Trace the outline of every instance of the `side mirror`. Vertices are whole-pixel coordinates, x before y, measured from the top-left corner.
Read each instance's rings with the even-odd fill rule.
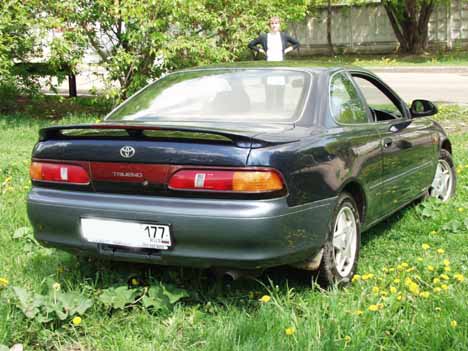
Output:
[[[430,101],[426,100],[418,99],[412,102],[410,109],[411,114],[413,118],[435,115],[438,111],[437,107]]]

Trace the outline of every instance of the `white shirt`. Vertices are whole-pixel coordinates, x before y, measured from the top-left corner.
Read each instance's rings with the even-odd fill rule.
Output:
[[[283,50],[281,36],[280,32],[275,32],[277,33],[268,33],[267,36],[267,61],[283,61]]]

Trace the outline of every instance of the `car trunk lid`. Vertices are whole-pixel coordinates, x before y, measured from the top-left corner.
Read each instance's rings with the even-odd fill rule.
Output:
[[[228,124],[200,124],[195,127],[186,123],[149,125],[145,124],[104,123],[98,124],[61,126],[45,128],[40,131],[40,140],[33,152],[33,159],[38,160],[77,162],[89,171],[91,179],[89,190],[103,192],[134,193],[153,193],[167,190],[167,184],[171,175],[182,167],[212,168],[227,167],[237,168],[246,166],[248,156],[251,149],[284,142],[286,140],[268,141],[267,135],[276,135],[294,127],[290,125],[265,125],[243,126],[245,131]],[[256,139],[255,135],[263,135]]]

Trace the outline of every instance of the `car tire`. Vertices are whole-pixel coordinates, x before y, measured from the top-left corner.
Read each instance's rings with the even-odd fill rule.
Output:
[[[456,188],[456,173],[454,165],[453,160],[450,153],[446,149],[441,149],[436,171],[433,181],[429,189],[429,195],[438,199],[444,202],[447,201],[454,196]]]
[[[350,282],[356,270],[360,248],[360,221],[356,203],[351,195],[347,193],[342,193],[338,198],[333,214],[329,229],[328,236],[323,249],[323,256],[318,271],[318,281],[322,286],[327,287],[333,285],[343,286]]]

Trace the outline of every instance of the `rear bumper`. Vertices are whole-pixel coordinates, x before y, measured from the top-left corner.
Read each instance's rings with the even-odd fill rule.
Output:
[[[285,197],[266,200],[232,200],[175,198],[108,194],[64,191],[33,187],[28,197],[28,215],[33,226],[36,239],[47,246],[60,248],[78,254],[104,256],[117,260],[160,264],[199,267],[220,267],[252,269],[268,267],[299,262],[316,254],[322,246],[326,236],[329,220],[337,198],[332,198],[294,207],[288,207]],[[169,250],[137,250],[114,248],[85,241],[81,235],[80,218],[90,216],[94,217],[156,222],[172,225],[173,247]]]

